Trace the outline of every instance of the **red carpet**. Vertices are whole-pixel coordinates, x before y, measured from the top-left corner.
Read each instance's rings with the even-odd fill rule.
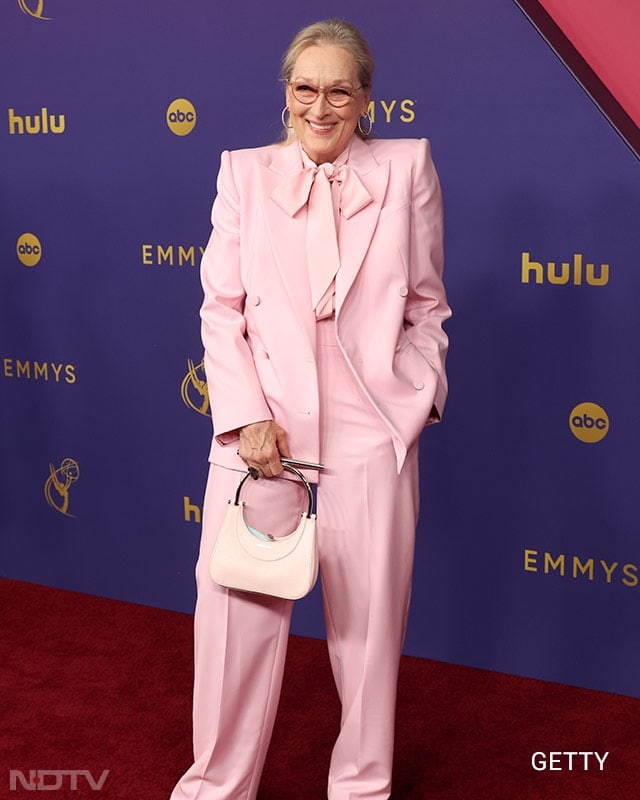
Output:
[[[0,732],[0,799],[34,797],[14,773],[15,790],[11,788],[10,772],[18,770],[29,783],[29,770],[86,770],[96,783],[109,770],[99,791],[91,789],[86,774],[41,776],[43,787],[61,780],[62,788],[48,797],[113,800],[167,800],[172,786],[190,760],[191,616],[0,579],[0,692],[3,723]],[[403,658],[400,683],[397,746],[393,800],[633,800],[640,797],[640,700],[412,658]],[[338,707],[323,642],[292,636],[283,696],[259,800],[326,800],[326,768],[338,720]],[[610,752],[601,772],[594,756],[588,757],[589,771],[583,771],[584,756],[575,756],[572,772],[567,769],[567,756],[558,758],[562,770],[534,771],[530,759],[535,751]]]

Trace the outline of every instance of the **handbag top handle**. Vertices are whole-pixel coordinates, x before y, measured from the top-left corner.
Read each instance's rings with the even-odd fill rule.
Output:
[[[299,478],[306,488],[308,500],[308,509],[306,515],[308,519],[313,515],[313,494],[309,483],[301,471],[295,467],[289,464],[283,464],[284,469],[294,474]],[[247,479],[252,476],[252,472],[248,471],[241,480],[236,490],[236,491],[233,503],[237,506],[240,502],[240,493],[243,486]]]

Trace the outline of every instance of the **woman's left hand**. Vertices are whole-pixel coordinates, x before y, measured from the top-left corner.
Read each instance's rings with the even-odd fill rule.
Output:
[[[257,469],[260,474],[265,477],[274,477],[280,475],[284,470],[279,457],[291,458],[285,430],[271,420],[249,424],[239,430],[240,442],[238,453],[248,466]]]

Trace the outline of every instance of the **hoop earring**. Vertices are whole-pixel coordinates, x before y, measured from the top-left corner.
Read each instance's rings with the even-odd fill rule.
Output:
[[[357,129],[364,137],[368,136],[371,132],[373,124],[373,122],[367,110],[367,112],[359,117],[357,123]],[[362,126],[361,121],[365,117],[368,121],[368,127],[365,131]]]
[[[288,124],[290,121],[290,110],[286,105],[282,110],[281,115],[281,119],[283,127],[287,130],[290,130],[294,127],[290,124]],[[288,111],[289,117],[287,121],[285,121],[285,115]]]

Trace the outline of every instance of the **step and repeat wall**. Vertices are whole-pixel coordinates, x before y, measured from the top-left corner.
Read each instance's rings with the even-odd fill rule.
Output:
[[[421,453],[422,511],[418,533],[414,593],[406,653],[640,697],[638,485],[640,357],[640,162],[517,3],[507,0],[433,0],[385,6],[359,0],[328,1],[319,13],[354,20],[370,42],[378,63],[370,109],[378,137],[429,137],[441,178],[446,204],[447,283],[454,316],[450,322],[450,398],[443,423],[424,432]],[[6,0],[0,12],[2,211],[0,218],[0,576],[190,612],[211,424],[199,331],[199,260],[210,231],[210,211],[221,149],[264,145],[280,138],[283,89],[278,80],[279,60],[294,32],[316,16],[291,0],[220,2],[161,0],[152,4],[66,0]],[[324,636],[318,590],[295,606],[293,632]]]

